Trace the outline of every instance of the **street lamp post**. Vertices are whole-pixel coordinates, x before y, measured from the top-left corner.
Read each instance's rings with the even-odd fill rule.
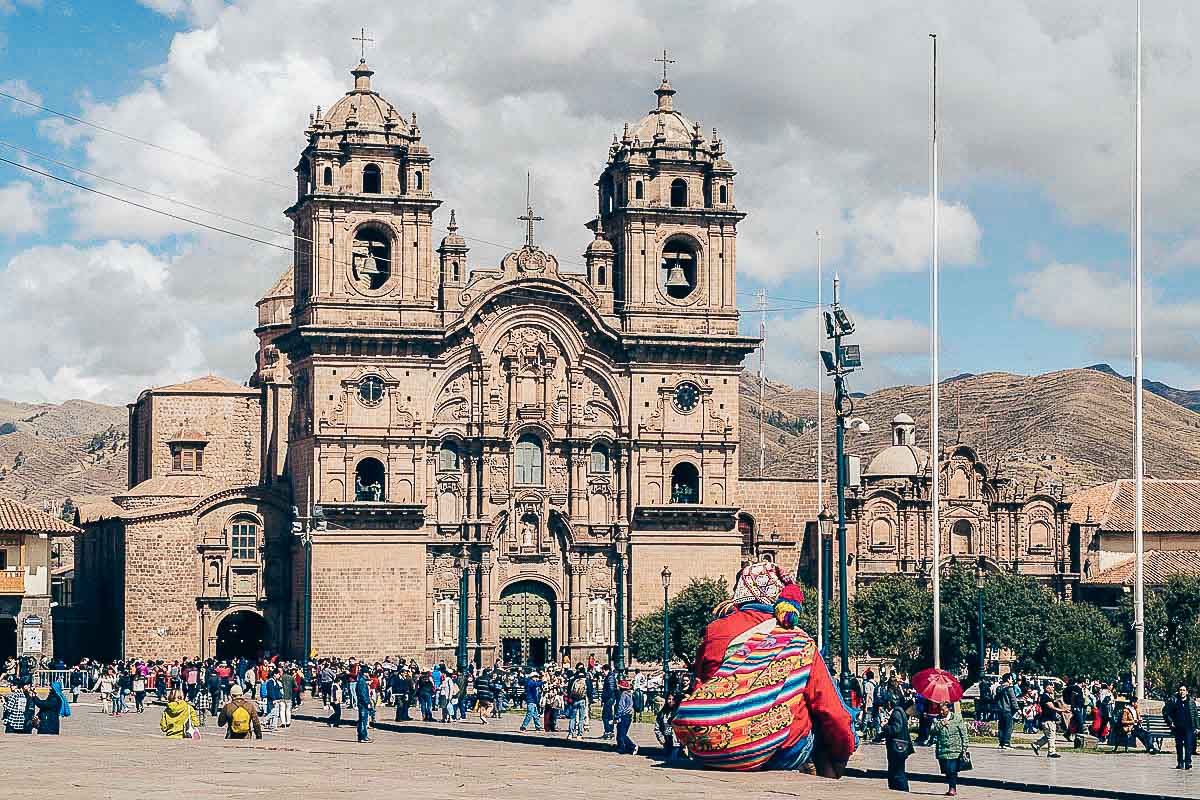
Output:
[[[671,577],[671,572],[668,566],[664,566],[661,574],[664,596],[663,621],[663,698],[664,702],[669,693],[670,667],[670,629],[669,606],[669,592]]]
[[[977,611],[979,662],[979,674],[981,682],[986,669],[985,625],[983,595],[984,581],[984,572],[981,558],[976,567]]]
[[[820,540],[819,560],[821,565],[818,590],[820,598],[820,617],[818,621],[822,646],[822,656],[827,658],[830,639],[829,620],[829,609],[832,602],[832,578],[834,518],[827,509],[822,509],[818,516],[818,529]]]
[[[467,605],[468,583],[468,560],[463,554],[455,558],[460,572],[458,622],[457,667],[460,674],[465,673],[468,665],[467,634],[468,630],[468,612]]]
[[[836,275],[833,282],[833,302],[830,310],[824,313],[827,336],[834,344],[833,352],[822,351],[821,356],[827,371],[833,379],[836,422],[838,575],[839,582],[840,640],[841,673],[838,685],[844,699],[848,702],[853,680],[849,667],[849,618],[846,534],[845,490],[848,477],[844,438],[846,428],[852,425],[865,434],[870,428],[865,421],[851,417],[853,404],[845,385],[845,375],[861,366],[861,352],[858,345],[843,345],[842,339],[854,332],[854,325],[840,305],[839,294],[840,280]]]

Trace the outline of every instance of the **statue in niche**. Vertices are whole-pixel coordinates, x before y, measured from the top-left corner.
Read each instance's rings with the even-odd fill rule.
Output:
[[[537,536],[537,518],[530,514],[528,514],[522,517],[520,525],[520,543],[521,547],[535,547]]]

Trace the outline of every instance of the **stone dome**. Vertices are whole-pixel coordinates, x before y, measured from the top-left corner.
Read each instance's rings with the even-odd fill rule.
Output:
[[[927,451],[912,445],[894,445],[885,449],[875,456],[864,474],[867,476],[880,478],[889,477],[918,477],[924,474],[929,462],[929,455]]]
[[[903,412],[896,415],[893,420],[893,424],[904,424],[911,425],[915,424],[914,419],[909,415]]]
[[[669,143],[690,146],[698,135],[698,127],[681,113],[673,109],[673,96],[676,92],[665,78],[655,93],[658,97],[658,106],[640,120],[627,126],[627,136],[629,140],[636,139],[644,146],[654,142],[657,136],[663,136],[660,140]]]
[[[370,78],[374,73],[364,60],[360,62],[351,73],[355,79],[354,88],[332,105],[321,119],[328,129],[339,130],[350,128],[383,130],[407,127],[405,120],[391,103],[371,89]]]

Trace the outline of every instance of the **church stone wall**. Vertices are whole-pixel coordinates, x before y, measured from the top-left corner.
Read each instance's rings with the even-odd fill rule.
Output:
[[[172,470],[172,452],[168,442],[183,429],[194,429],[205,435],[208,441],[204,448],[204,475],[217,483],[232,485],[255,485],[260,481],[262,433],[262,405],[259,393],[249,390],[245,395],[221,394],[156,394],[153,399],[152,441],[148,448],[151,454],[151,473],[143,478],[165,475]]]
[[[153,659],[174,659],[199,655],[199,636],[196,604],[199,570],[193,519],[189,514],[159,519],[127,522],[125,533],[125,612],[124,653],[128,656]]]
[[[423,659],[425,654],[426,547],[422,544],[382,543],[368,535],[357,538],[337,538],[322,542],[319,535],[313,546],[312,581],[312,647],[320,655],[354,656],[378,661],[386,655]]]

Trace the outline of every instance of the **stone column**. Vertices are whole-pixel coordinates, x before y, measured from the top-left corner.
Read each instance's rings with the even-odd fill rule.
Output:
[[[481,659],[483,647],[495,644],[495,634],[492,616],[491,601],[491,576],[493,565],[490,555],[486,553],[481,556],[481,562],[478,568],[478,631],[477,640]]]

